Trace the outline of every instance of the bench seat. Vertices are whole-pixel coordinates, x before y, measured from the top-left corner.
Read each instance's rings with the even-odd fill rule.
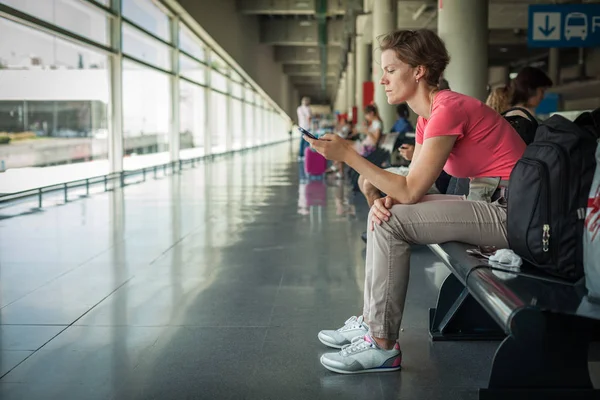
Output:
[[[436,308],[430,310],[430,334],[433,340],[502,340],[494,358],[488,387],[479,390],[479,399],[600,399],[600,391],[593,389],[588,370],[588,349],[591,342],[600,340],[600,305],[588,302],[583,282],[570,282],[544,274],[526,263],[517,271],[491,264],[486,260],[469,255],[466,251],[477,246],[454,242],[429,246],[452,272],[444,282],[440,291]]]

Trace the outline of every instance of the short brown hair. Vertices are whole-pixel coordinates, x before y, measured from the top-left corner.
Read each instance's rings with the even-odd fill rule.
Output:
[[[420,29],[418,30],[398,30],[385,35],[380,41],[380,47],[381,51],[390,50],[394,50],[398,58],[403,62],[414,68],[422,64],[426,69],[425,79],[431,86],[437,86],[440,78],[450,60],[448,52],[443,41],[437,34],[430,30],[426,29]]]

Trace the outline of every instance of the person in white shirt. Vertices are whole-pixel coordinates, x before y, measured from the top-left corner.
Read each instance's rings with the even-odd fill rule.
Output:
[[[309,106],[310,104],[310,98],[306,96],[301,99],[301,105],[297,108],[298,124],[301,128],[305,129],[310,131],[311,127],[310,125],[312,116],[311,110]],[[308,144],[305,140],[300,140],[299,157],[298,155],[299,160],[303,159],[304,157],[305,150]]]

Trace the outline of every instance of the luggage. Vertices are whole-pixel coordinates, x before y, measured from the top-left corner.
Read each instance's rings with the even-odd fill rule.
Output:
[[[553,275],[572,280],[577,280],[583,276],[583,227],[591,184],[596,165],[595,154],[598,131],[590,126],[591,114],[585,113],[573,122],[559,115],[554,115],[540,125],[535,134],[535,140],[527,147],[523,156],[516,164],[511,174],[508,198],[508,209],[507,230],[510,248],[523,258],[539,268]]]
[[[306,174],[314,176],[317,175],[323,175],[327,167],[327,160],[320,154],[309,147],[306,147],[305,152],[304,163]]]
[[[501,113],[501,114],[511,125],[517,132],[523,140],[527,145],[531,144],[534,140],[538,126],[539,126],[537,120],[527,109],[519,107],[513,107]],[[520,115],[505,116],[508,113],[512,111],[519,111],[527,115],[527,118]]]
[[[600,302],[600,145],[596,150],[596,168],[590,192],[589,191],[586,217],[584,227],[584,241],[583,245],[584,255],[584,269],[586,281],[586,286],[588,290],[588,298],[596,302]]]

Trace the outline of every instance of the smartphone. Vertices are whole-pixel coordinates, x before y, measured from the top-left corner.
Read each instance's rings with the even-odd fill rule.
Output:
[[[301,127],[298,127],[299,131],[303,134],[313,139],[318,140],[318,138],[312,134],[307,130]]]

